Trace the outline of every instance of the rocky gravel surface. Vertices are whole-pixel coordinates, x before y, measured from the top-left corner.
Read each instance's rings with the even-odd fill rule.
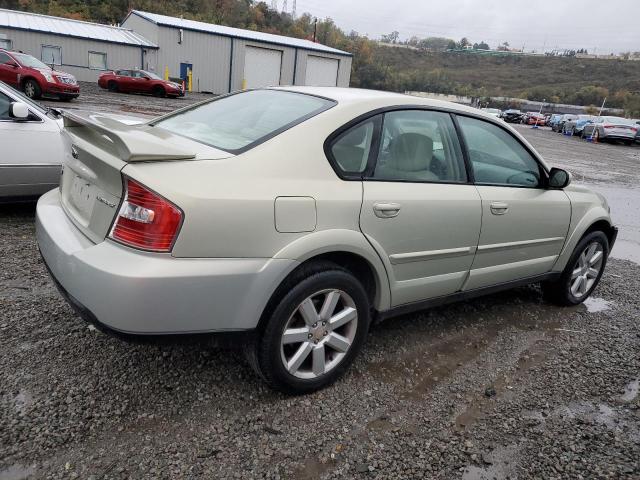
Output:
[[[33,205],[0,207],[0,479],[188,479],[211,478],[327,479],[350,478],[519,479],[640,478],[640,265],[623,259],[611,259],[601,283],[587,304],[563,309],[545,303],[535,285],[387,321],[373,328],[364,352],[342,380],[328,389],[304,397],[286,397],[266,389],[246,364],[235,339],[196,345],[132,345],[101,334],[81,321],[55,290],[38,255],[33,226]]]

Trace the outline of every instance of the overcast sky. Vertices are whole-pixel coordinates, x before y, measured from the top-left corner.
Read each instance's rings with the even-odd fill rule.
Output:
[[[591,54],[595,47],[598,54],[625,51],[640,51],[640,2],[635,0],[297,0],[297,14],[307,12],[321,18],[330,17],[345,31],[354,30],[375,39],[394,30],[400,31],[401,39],[412,37],[443,36],[458,40],[465,35],[473,42],[486,41],[492,48],[507,40],[514,47],[520,48],[524,45],[526,50],[576,49],[587,48]],[[287,0],[289,10],[294,0]],[[278,0],[281,9],[283,0]]]

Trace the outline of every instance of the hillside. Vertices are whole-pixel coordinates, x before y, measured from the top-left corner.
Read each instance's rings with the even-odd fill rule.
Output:
[[[629,92],[640,92],[640,61],[581,59],[566,57],[497,56],[442,52],[435,53],[388,47],[377,47],[373,55],[375,64],[385,66],[389,73],[384,77],[363,79],[363,85],[378,88],[385,85],[408,90],[420,90],[468,95],[513,96],[537,100],[558,101],[588,105],[600,103],[605,95],[609,97],[607,104],[622,107]]]

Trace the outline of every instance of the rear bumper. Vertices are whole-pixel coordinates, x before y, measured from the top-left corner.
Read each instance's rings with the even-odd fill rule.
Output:
[[[69,219],[60,204],[58,189],[43,194],[38,203],[36,217],[36,233],[41,254],[52,276],[67,299],[83,317],[100,328],[123,334],[149,335],[186,334],[248,330],[255,328],[272,293],[283,278],[297,265],[296,261],[281,259],[220,259],[176,258],[168,255],[140,252],[107,240],[96,244],[85,237]]]

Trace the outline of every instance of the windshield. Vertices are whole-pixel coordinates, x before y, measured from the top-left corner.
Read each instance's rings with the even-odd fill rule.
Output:
[[[153,79],[160,80],[162,80],[162,78],[156,74],[152,72],[146,71],[142,71],[142,73]]]
[[[42,62],[33,57],[29,55],[12,53],[13,56],[24,66],[33,68],[50,70],[50,67]]]
[[[48,109],[38,104],[24,95],[23,93],[15,89],[9,85],[1,81],[0,83],[9,93],[12,96],[21,102],[25,103],[30,107],[39,112],[44,114],[48,112]]]
[[[223,97],[163,118],[152,124],[169,131],[232,153],[241,153],[315,115],[335,105],[334,101],[310,95],[284,91],[270,90],[253,90]]]

